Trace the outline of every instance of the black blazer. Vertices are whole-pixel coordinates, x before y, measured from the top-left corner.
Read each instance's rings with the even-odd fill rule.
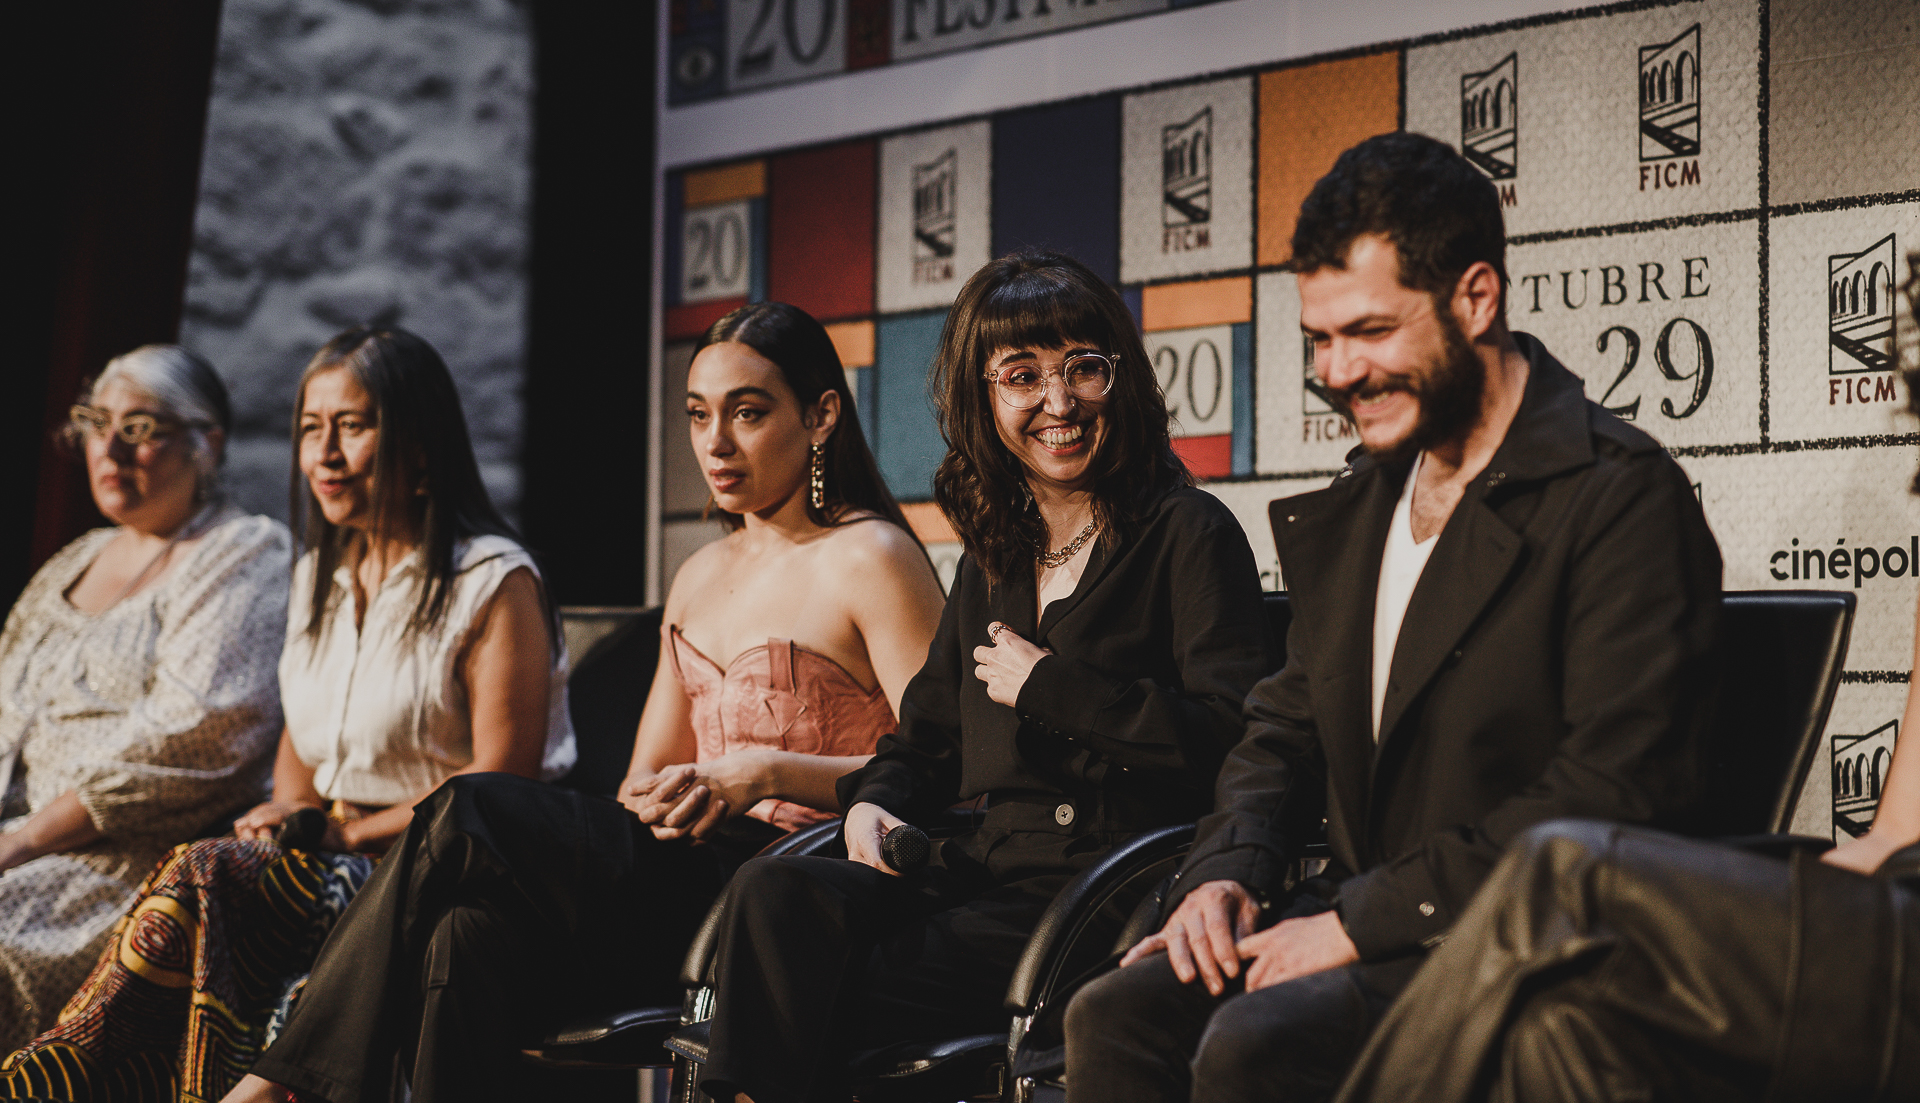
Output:
[[[1393,661],[1377,747],[1372,732],[1370,688],[1375,595],[1386,534],[1410,465],[1380,466],[1359,458],[1327,489],[1272,503],[1271,518],[1294,609],[1285,670],[1258,685],[1248,703],[1249,733],[1221,772],[1215,813],[1204,820],[1175,897],[1210,879],[1234,879],[1267,893],[1279,890],[1290,847],[1323,814],[1340,884],[1336,907],[1364,961],[1386,958],[1431,944],[1460,913],[1514,835],[1537,822],[1571,816],[1655,825],[1672,820],[1694,791],[1697,752],[1718,678],[1714,642],[1721,588],[1721,558],[1688,478],[1653,439],[1586,400],[1581,383],[1528,335],[1515,338],[1532,365],[1521,408],[1499,449],[1448,519],[1412,596]]]
[[[1081,867],[1127,834],[1196,818],[1210,809],[1213,782],[1224,756],[1243,734],[1242,708],[1247,692],[1279,662],[1266,622],[1255,562],[1241,525],[1215,497],[1181,485],[1169,490],[1120,547],[1098,545],[1072,595],[1052,602],[1036,628],[1035,576],[1021,569],[990,593],[984,574],[969,560],[963,561],[925,665],[904,691],[899,732],[881,739],[872,762],[838,784],[843,808],[864,800],[921,823],[958,802],[988,795],[983,824],[959,840],[962,850],[990,867],[996,880]],[[1039,660],[1021,691],[1017,710],[992,701],[974,671],[973,648],[989,643],[986,627],[997,619],[1053,654]]]

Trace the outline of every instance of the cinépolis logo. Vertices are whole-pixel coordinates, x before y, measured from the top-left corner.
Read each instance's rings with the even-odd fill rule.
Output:
[[[913,279],[915,283],[932,283],[953,279],[954,273],[953,258],[956,246],[957,149],[950,148],[931,162],[913,165]]]
[[[1462,74],[1461,80],[1461,139],[1463,155],[1493,181],[1513,180],[1517,174],[1517,51],[1485,71]],[[1499,186],[1502,206],[1513,206],[1517,200],[1515,184]]]
[[[1768,559],[1769,574],[1777,581],[1849,581],[1856,590],[1871,580],[1920,575],[1920,535],[1910,535],[1903,541],[1897,540],[1883,546],[1875,546],[1877,541],[1849,545],[1845,538],[1837,539],[1831,548],[1800,547],[1801,541],[1793,538],[1790,548],[1775,550]]]
[[[1700,87],[1700,24],[1696,23],[1671,41],[1639,47],[1639,190],[1668,190],[1700,183],[1699,155],[1701,148]]]
[[[1895,384],[1895,294],[1893,284],[1897,252],[1894,234],[1889,234],[1860,252],[1830,255],[1827,289],[1829,326],[1828,405],[1860,405],[1897,400],[1898,390]]]
[[[1163,253],[1205,248],[1210,245],[1211,190],[1211,166],[1213,113],[1210,105],[1188,119],[1162,128],[1163,187]]]

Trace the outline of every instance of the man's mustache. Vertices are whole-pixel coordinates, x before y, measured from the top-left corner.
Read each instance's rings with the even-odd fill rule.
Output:
[[[1339,388],[1327,387],[1327,394],[1339,407],[1348,408],[1357,400],[1370,399],[1389,393],[1400,392],[1419,397],[1419,393],[1409,381],[1402,379],[1373,380],[1367,379]]]

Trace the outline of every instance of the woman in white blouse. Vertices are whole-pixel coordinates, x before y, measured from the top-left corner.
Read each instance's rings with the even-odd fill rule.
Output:
[[[133,900],[140,879],[167,850],[258,799],[280,714],[273,658],[283,630],[290,542],[282,524],[225,505],[218,476],[230,414],[226,389],[207,362],[177,346],[144,346],[111,361],[72,412],[67,439],[83,453],[94,502],[114,526],[83,534],[42,566],[11,610],[0,642],[0,891],[0,1044],[11,1050],[51,1023]]]
[[[267,1042],[333,922],[371,871],[373,858],[406,828],[415,804],[454,774],[492,770],[550,779],[571,765],[575,752],[564,692],[566,661],[537,570],[484,491],[451,375],[431,345],[404,330],[359,328],[332,339],[309,363],[296,398],[293,513],[304,549],[296,565],[279,672],[286,723],[273,773],[273,797],[238,818],[234,837],[181,846],[149,880],[144,895],[54,1028],[0,1066],[0,1094],[79,1100],[111,1083],[114,1099],[220,1098]],[[319,839],[283,849],[274,841],[282,825],[306,808],[326,813]]]

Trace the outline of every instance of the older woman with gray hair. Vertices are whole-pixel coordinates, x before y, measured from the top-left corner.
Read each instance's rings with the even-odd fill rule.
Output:
[[[12,608],[0,638],[0,1038],[0,1052],[13,1049],[52,1024],[63,1002],[80,984],[148,871],[170,849],[259,800],[281,720],[276,669],[285,628],[290,562],[290,536],[278,521],[243,513],[226,502],[218,478],[230,416],[226,388],[205,360],[175,345],[147,345],[112,360],[73,409],[65,437],[83,457],[94,502],[114,526],[87,532],[43,565]]]

